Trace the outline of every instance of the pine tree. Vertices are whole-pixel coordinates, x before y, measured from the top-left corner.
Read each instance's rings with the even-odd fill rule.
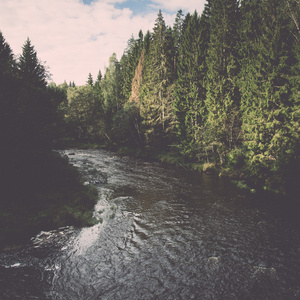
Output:
[[[33,86],[44,88],[47,84],[46,80],[50,77],[46,70],[45,66],[41,63],[37,57],[37,53],[28,37],[23,46],[22,50],[23,50],[18,62],[18,66],[20,74],[20,77],[30,85],[35,85]]]
[[[20,139],[19,144],[24,148],[24,152],[32,153],[35,151],[43,151],[50,149],[52,142],[56,116],[56,108],[55,104],[50,98],[46,88],[47,84],[46,80],[49,76],[44,65],[40,61],[37,56],[37,53],[28,38],[24,44],[22,53],[19,58],[17,65],[20,79],[20,96],[18,100],[19,117],[19,122],[18,126],[20,130],[19,137]]]
[[[146,60],[143,91],[143,95],[141,105],[141,112],[144,122],[148,143],[159,147],[165,148],[170,141],[171,133],[174,128],[173,101],[172,95],[174,76],[174,51],[173,47],[174,43],[171,33],[167,28],[161,11],[159,11],[155,24],[151,38],[149,53]]]
[[[207,71],[205,59],[206,59],[209,33],[209,24],[203,17],[199,18],[198,14],[195,12],[192,17],[189,13],[184,20],[179,51],[179,56],[177,72],[178,76],[176,83],[175,94],[175,110],[177,121],[177,133],[180,143],[181,152],[193,158],[201,152],[200,145],[203,139],[201,133],[203,130],[203,125],[205,113],[204,104],[205,95],[206,91],[204,85],[204,79]]]
[[[239,18],[238,4],[236,0],[216,0],[212,2],[210,21],[210,40],[207,61],[208,70],[207,74],[206,87],[207,91],[205,105],[208,112],[206,123],[206,151],[218,154],[212,157],[222,164],[225,160],[226,154],[238,144],[239,140],[239,96],[236,81],[236,77],[238,73],[237,50],[238,41],[237,26]]]
[[[105,72],[104,77],[101,81],[101,90],[103,94],[103,105],[105,116],[105,131],[108,138],[109,132],[111,130],[113,117],[123,106],[125,101],[122,95],[122,81],[120,65],[118,61],[115,53],[113,53],[109,60],[109,66]]]
[[[93,78],[91,73],[89,73],[87,82],[88,86],[89,84],[92,88],[94,84]]]
[[[182,10],[179,10],[177,13],[173,27],[173,31],[172,31],[174,43],[174,49],[175,53],[174,60],[174,69],[176,73],[176,71],[177,64],[179,49],[179,47],[181,43],[181,39],[183,26],[183,20],[184,22],[183,15],[184,17]]]

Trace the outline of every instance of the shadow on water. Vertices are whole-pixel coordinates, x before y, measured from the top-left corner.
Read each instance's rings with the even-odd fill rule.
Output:
[[[203,175],[130,158],[120,158],[111,153],[97,150],[72,150],[73,155],[69,155],[70,161],[79,168],[86,179],[86,184],[93,184],[99,190],[99,200],[95,208],[94,216],[99,220],[95,226],[78,230],[69,227],[56,231],[42,233],[33,239],[24,249],[0,254],[0,299],[197,299],[300,299],[300,245],[299,224],[288,213],[294,210],[281,209],[286,206],[269,196],[245,194],[238,190],[229,182],[215,177]]]

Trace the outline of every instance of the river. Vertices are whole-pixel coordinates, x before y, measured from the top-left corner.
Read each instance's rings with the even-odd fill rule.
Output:
[[[61,299],[65,300],[88,299],[134,300],[159,299],[250,299],[300,299],[300,232],[299,223],[292,221],[286,213],[281,213],[279,209],[269,209],[269,205],[261,205],[264,200],[257,195],[248,195],[238,190],[228,182],[212,176],[198,174],[177,168],[127,157],[120,157],[102,150],[73,150],[61,151],[62,155],[68,155],[71,163],[78,167],[88,184],[94,184],[99,192],[99,200],[95,207],[94,215],[99,221],[94,227],[79,229],[67,227],[47,232],[42,232],[21,249],[0,253],[0,299]]]

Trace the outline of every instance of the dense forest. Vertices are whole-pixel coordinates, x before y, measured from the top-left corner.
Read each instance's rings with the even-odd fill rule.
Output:
[[[186,167],[223,174],[237,180],[242,187],[271,189],[283,193],[295,193],[300,176],[300,7],[299,0],[208,0],[201,15],[196,12],[184,15],[179,10],[172,28],[166,25],[161,10],[157,16],[152,32],[143,33],[140,29],[137,38],[131,36],[120,60],[113,53],[103,75],[100,70],[96,80],[88,73],[86,85],[76,86],[74,82],[60,84],[50,83],[47,68],[38,60],[36,51],[28,38],[24,45],[22,54],[16,59],[9,45],[0,32],[0,106],[1,172],[5,178],[1,205],[5,206],[10,200],[18,198],[17,204],[29,202],[41,212],[46,209],[43,205],[52,197],[63,206],[58,196],[45,196],[45,192],[59,186],[63,194],[66,186],[76,186],[80,180],[73,170],[68,170],[68,164],[58,159],[50,150],[72,141],[97,145],[116,150],[122,153],[154,157]],[[1,227],[5,229],[5,221],[15,217],[15,212],[7,212],[2,216]],[[70,207],[64,204],[63,209],[68,218],[76,218]],[[78,198],[90,197],[88,190],[80,190]],[[63,175],[52,179],[58,170]]]
[[[81,141],[88,141],[113,146],[121,152],[157,156],[164,160],[195,168],[220,172],[234,177],[239,180],[246,180],[250,188],[261,187],[286,193],[296,187],[299,178],[300,144],[299,134],[300,98],[300,63],[300,5],[298,0],[266,0],[262,1],[250,0],[208,0],[201,15],[196,13],[184,15],[180,9],[177,14],[173,27],[166,26],[161,10],[159,12],[152,31],[145,34],[140,30],[137,39],[131,37],[119,62],[113,53],[103,76],[99,73],[95,82],[90,73],[85,86],[76,87],[74,83],[60,85],[59,88],[67,93],[67,100],[61,108],[65,117],[65,135]]]
[[[0,207],[0,250],[6,243],[25,240],[42,229],[51,229],[58,226],[73,225],[79,226],[92,224],[92,209],[97,198],[96,190],[90,187],[83,186],[79,172],[69,165],[68,161],[52,151],[54,147],[53,141],[58,138],[59,129],[64,122],[64,117],[58,108],[66,98],[64,91],[51,84],[46,84],[49,77],[46,67],[39,60],[36,52],[29,39],[25,41],[21,55],[16,59],[9,45],[5,40],[3,35],[0,31],[0,141],[1,188]]]

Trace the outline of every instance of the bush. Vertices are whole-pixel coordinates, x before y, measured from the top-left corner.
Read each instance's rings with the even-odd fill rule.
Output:
[[[242,149],[238,148],[231,150],[228,154],[226,158],[227,166],[227,167],[232,168],[241,168],[244,164],[245,157]]]

